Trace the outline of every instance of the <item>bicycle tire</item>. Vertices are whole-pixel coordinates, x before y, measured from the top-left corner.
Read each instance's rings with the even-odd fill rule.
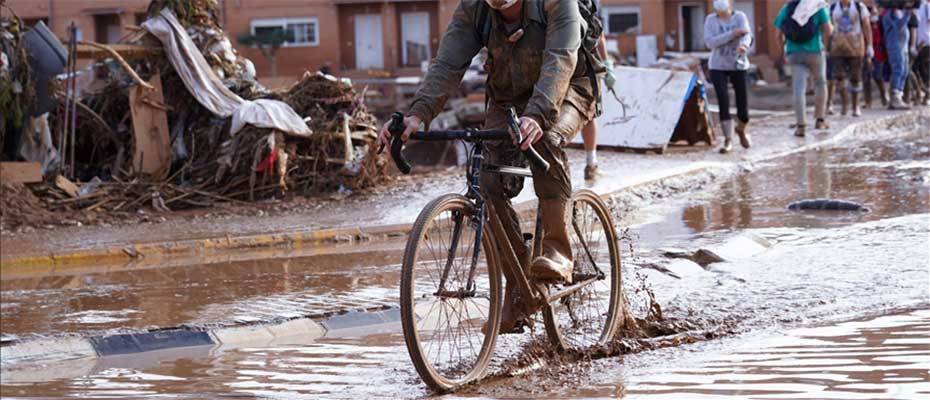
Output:
[[[454,328],[472,334],[476,324],[469,311],[473,309],[477,318],[480,314],[484,299],[477,296],[469,304],[467,299],[460,299],[460,309],[456,311],[455,299],[442,299],[438,290],[429,298],[432,289],[422,284],[418,292],[418,272],[425,277],[436,278],[427,270],[429,261],[420,260],[422,254],[429,253],[435,256],[435,250],[428,240],[432,240],[437,230],[441,242],[442,235],[441,224],[448,221],[441,218],[446,214],[455,219],[455,212],[460,212],[464,221],[471,221],[475,216],[474,204],[462,195],[450,194],[435,199],[422,210],[409,234],[402,267],[400,306],[405,343],[412,361],[419,376],[430,388],[439,392],[447,392],[483,377],[493,352],[500,324],[502,295],[501,276],[487,224],[483,224],[482,253],[486,269],[479,280],[487,291],[487,311],[483,326],[477,333],[483,335],[480,348],[474,355],[474,361],[465,366],[464,370],[456,364],[450,362],[459,373],[454,377],[444,372],[445,365],[441,365],[430,358],[436,342],[425,340],[452,332],[452,316],[465,314],[467,324],[459,322]],[[432,317],[437,303],[442,311],[447,309],[447,302],[452,311]],[[441,336],[436,354],[441,363],[443,356],[443,344]],[[467,339],[470,350],[475,351],[470,335]],[[442,328],[443,314],[449,327]],[[464,346],[459,343],[463,348],[457,349],[460,357]],[[454,273],[457,278],[461,275],[458,270]],[[421,307],[418,315],[418,299]],[[471,238],[473,247],[476,238]],[[479,288],[475,288],[477,293],[482,293]],[[454,253],[457,259],[458,247]]]
[[[585,252],[578,241],[579,235],[573,226],[569,227],[573,250],[574,264],[573,279],[576,283],[592,270],[589,259],[594,258],[599,266],[610,266],[602,271],[606,276],[604,280],[595,282],[568,296],[544,307],[543,314],[547,335],[551,343],[562,351],[571,350],[582,350],[588,347],[603,344],[613,339],[617,331],[619,323],[625,312],[625,300],[622,291],[621,256],[616,232],[611,214],[605,203],[596,193],[585,189],[573,193],[571,219],[568,223],[573,225],[582,210],[591,211],[590,216],[596,216],[603,241],[602,245],[607,248],[606,263],[600,262],[599,257],[589,257],[589,252]],[[582,318],[572,314],[572,307],[578,308],[585,307],[592,308],[599,305],[595,312],[587,312],[589,318]],[[604,300],[604,291],[609,291],[609,296]]]

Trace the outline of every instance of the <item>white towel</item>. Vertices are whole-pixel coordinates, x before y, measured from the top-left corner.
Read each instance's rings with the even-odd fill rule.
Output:
[[[160,14],[144,22],[142,26],[162,42],[166,55],[190,93],[199,103],[216,115],[223,117],[233,117],[230,134],[234,135],[247,124],[263,128],[273,128],[294,136],[309,137],[312,132],[304,120],[285,102],[274,100],[263,100],[249,101],[241,98],[223,85],[171,10],[165,7]]]
[[[791,16],[800,26],[804,26],[820,9],[828,7],[827,0],[801,0],[799,5],[797,7],[793,16]]]

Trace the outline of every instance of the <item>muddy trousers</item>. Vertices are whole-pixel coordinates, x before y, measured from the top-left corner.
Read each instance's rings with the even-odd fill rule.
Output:
[[[543,253],[556,252],[568,259],[572,259],[567,220],[572,190],[568,161],[562,147],[571,141],[574,135],[582,129],[587,121],[578,110],[566,102],[561,108],[559,120],[533,148],[550,164],[549,172],[544,172],[532,167],[534,189],[539,200],[543,234],[542,245]],[[501,220],[507,238],[498,238],[498,249],[502,254],[506,251],[503,239],[509,242],[523,267],[529,267],[531,250],[524,240],[519,219],[510,199],[521,191],[523,183],[520,177],[483,172],[481,179],[482,194]],[[510,143],[488,143],[486,163],[513,166],[526,166],[522,154]],[[506,129],[506,115],[496,107],[490,106],[486,120],[486,129]],[[509,293],[514,279],[505,269],[505,276]]]
[[[796,52],[787,55],[792,72],[794,103],[797,125],[806,126],[806,88],[808,75],[813,77],[815,93],[815,118],[819,120],[825,118],[827,84],[825,55],[821,52]]]
[[[737,113],[737,117],[744,123],[749,121],[747,79],[747,71],[735,70],[710,70],[710,78],[712,83],[718,100],[720,120],[725,121],[732,119],[730,107],[730,99],[728,87],[728,83],[732,84],[734,91]]]

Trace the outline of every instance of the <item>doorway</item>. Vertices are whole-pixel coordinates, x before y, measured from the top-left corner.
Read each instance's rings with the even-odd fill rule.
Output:
[[[117,14],[99,14],[94,16],[95,41],[99,43],[110,44],[118,43],[122,36],[122,32],[119,15]]]
[[[429,60],[430,56],[430,35],[429,12],[406,12],[401,14],[401,42],[402,64],[408,67],[419,67],[422,62]]]
[[[356,14],[354,24],[356,65],[356,69],[384,69],[383,35],[380,14]]]
[[[682,5],[679,20],[681,24],[681,36],[679,41],[680,45],[680,50],[686,52],[702,51],[706,50],[704,40],[703,30],[704,20],[706,16],[704,5]]]

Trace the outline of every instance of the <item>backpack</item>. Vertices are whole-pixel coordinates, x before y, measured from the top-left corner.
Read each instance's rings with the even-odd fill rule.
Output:
[[[597,51],[597,47],[603,33],[603,23],[600,17],[598,4],[596,0],[571,0],[577,2],[580,13],[587,26],[582,36],[582,44],[580,50],[585,60],[588,74],[594,93],[596,101],[596,116],[600,116],[602,112],[602,98],[597,78],[598,73],[605,71],[604,61],[600,57]],[[478,3],[473,20],[475,24],[475,30],[478,40],[482,45],[487,46],[492,28],[491,9],[485,1],[481,0]],[[531,4],[537,5],[546,25],[545,0],[526,2],[524,6]]]
[[[801,0],[791,0],[787,5],[785,17],[779,28],[784,34],[786,38],[796,43],[804,43],[814,38],[819,27],[814,25],[810,19],[804,26],[799,25],[793,16]]]
[[[863,13],[863,7],[864,7],[861,1],[855,0],[854,2],[856,5],[859,12],[860,19]],[[835,2],[830,5],[830,16],[832,20],[832,15],[835,11],[836,7],[840,4],[837,2]]]

